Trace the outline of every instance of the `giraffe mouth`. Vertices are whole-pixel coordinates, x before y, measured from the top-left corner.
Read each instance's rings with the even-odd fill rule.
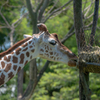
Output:
[[[70,59],[68,62],[68,65],[71,67],[75,67],[77,64],[78,58],[72,58],[74,59]]]

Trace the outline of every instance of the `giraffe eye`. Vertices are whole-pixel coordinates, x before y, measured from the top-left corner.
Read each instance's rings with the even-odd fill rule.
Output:
[[[57,42],[54,40],[52,40],[48,42],[52,45],[56,45]]]

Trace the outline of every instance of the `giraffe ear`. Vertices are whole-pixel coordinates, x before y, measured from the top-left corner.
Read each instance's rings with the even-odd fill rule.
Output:
[[[44,38],[45,32],[42,32],[39,37],[39,42],[42,42]]]
[[[24,34],[23,36],[24,38],[31,37],[33,36]]]

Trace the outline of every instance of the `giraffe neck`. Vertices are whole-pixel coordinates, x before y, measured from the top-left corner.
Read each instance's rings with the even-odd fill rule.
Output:
[[[0,59],[6,55],[10,53],[16,48],[20,45],[19,44],[21,45],[22,44],[30,39],[32,37],[28,37],[18,42],[12,46],[12,47],[5,51],[1,53],[0,54]]]
[[[6,55],[0,59],[0,85],[1,85],[7,82],[8,81],[20,71],[26,64],[26,63],[30,61],[31,59],[36,58],[36,55],[35,50],[36,52],[35,47],[35,41],[31,41],[33,40],[31,39],[29,40],[23,44],[22,45],[18,45],[20,46],[14,50],[10,53]]]

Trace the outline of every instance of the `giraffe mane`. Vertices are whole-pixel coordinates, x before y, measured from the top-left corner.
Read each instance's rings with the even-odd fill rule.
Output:
[[[31,37],[28,37],[18,42],[11,47],[7,50],[1,53],[0,54],[0,59],[6,55],[10,53],[14,50],[20,45],[29,40]]]

